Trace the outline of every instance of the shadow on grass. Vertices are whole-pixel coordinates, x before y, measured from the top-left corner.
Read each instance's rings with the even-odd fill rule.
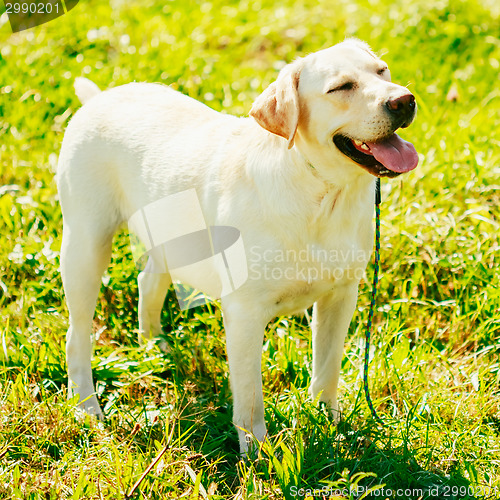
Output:
[[[451,470],[446,473],[435,468],[431,471],[420,465],[417,457],[418,453],[411,449],[411,444],[406,439],[401,437],[401,430],[387,427],[383,428],[374,426],[356,430],[349,424],[345,423],[339,427],[340,435],[338,450],[344,452],[337,456],[338,464],[350,470],[352,475],[355,471],[373,472],[378,476],[375,481],[385,485],[386,497],[393,498],[424,499],[438,498],[457,499],[476,498],[468,493],[472,491],[470,483],[458,470]],[[372,493],[365,498],[380,498],[380,494]]]
[[[347,478],[355,478],[358,473],[373,473],[351,483],[344,483],[353,488],[351,499],[359,498],[371,488],[384,485],[362,498],[372,498],[418,500],[444,499],[449,500],[466,500],[479,498],[473,494],[476,490],[458,469],[452,467],[447,471],[426,467],[426,463],[431,463],[432,447],[416,451],[407,437],[408,430],[401,422],[382,427],[369,420],[362,428],[349,418],[336,426],[325,409],[307,402],[298,407],[293,394],[286,394],[274,403],[268,404],[266,419],[269,431],[269,445],[257,460],[244,460],[245,465],[241,468],[236,432],[231,423],[232,405],[216,395],[204,394],[184,407],[178,422],[180,433],[186,436],[186,446],[203,457],[198,465],[202,468],[208,467],[218,480],[219,492],[228,495],[233,495],[242,489],[248,494],[245,484],[250,482],[280,489],[285,499],[316,498],[330,498],[338,489],[332,487],[347,469]]]

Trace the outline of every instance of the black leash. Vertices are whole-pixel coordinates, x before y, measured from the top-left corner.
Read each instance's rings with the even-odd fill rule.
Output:
[[[380,255],[380,206],[381,202],[380,183],[380,178],[376,178],[375,203],[375,213],[376,217],[375,228],[375,247],[374,266],[372,288],[370,307],[366,331],[365,351],[364,362],[364,371],[363,375],[365,396],[367,403],[372,415],[376,421],[383,424],[382,420],[378,415],[373,405],[369,391],[368,379],[369,357],[370,341],[372,328],[372,324],[375,307],[379,273]]]

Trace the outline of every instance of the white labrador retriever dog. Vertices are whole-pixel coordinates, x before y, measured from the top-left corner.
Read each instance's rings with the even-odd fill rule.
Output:
[[[330,404],[334,416],[338,417],[337,390],[345,336],[355,308],[358,288],[372,250],[375,177],[395,177],[416,167],[419,158],[413,146],[394,133],[412,122],[416,111],[415,97],[406,88],[391,82],[388,66],[361,41],[350,39],[284,66],[277,79],[256,100],[247,119],[219,113],[163,85],[133,83],[102,92],[91,82],[80,78],[74,86],[84,104],[68,125],[60,153],[57,180],[64,221],[61,254],[61,270],[70,318],[66,349],[70,392],[79,396],[80,405],[86,412],[103,417],[94,390],[91,368],[91,327],[102,275],[110,261],[112,239],[117,228],[147,207],[168,226],[178,224],[178,216],[155,202],[190,190],[195,193],[203,216],[207,227],[227,226],[238,229],[246,256],[244,282],[225,294],[210,289],[209,283],[217,280],[217,265],[208,279],[186,272],[185,279],[209,294],[220,293],[234,406],[233,421],[238,430],[241,451],[248,450],[251,434],[260,441],[266,437],[261,376],[262,343],[266,324],[276,316],[299,313],[314,304],[312,327],[313,362],[310,395]],[[161,266],[139,274],[139,330],[145,338],[161,333],[160,312],[172,275]]]

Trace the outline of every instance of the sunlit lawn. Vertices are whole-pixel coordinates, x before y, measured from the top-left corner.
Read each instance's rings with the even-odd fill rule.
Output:
[[[300,498],[323,489],[347,491],[350,483],[364,488],[386,485],[371,498],[499,498],[500,483],[500,289],[498,265],[500,246],[500,188],[499,107],[500,26],[497,5],[472,1],[404,2],[339,0],[210,2],[81,1],[70,13],[43,26],[12,35],[5,14],[0,17],[0,381],[0,499],[124,498],[161,451],[165,452],[132,493],[131,498]],[[64,337],[68,322],[58,267],[61,219],[53,176],[65,126],[79,105],[72,88],[75,76],[88,76],[102,88],[134,81],[164,82],[220,111],[246,115],[254,98],[273,80],[284,63],[342,40],[346,35],[365,39],[389,63],[394,80],[410,87],[420,105],[416,122],[401,134],[414,143],[421,156],[420,167],[402,180],[384,181],[382,213],[382,269],[370,379],[372,398],[387,426],[374,423],[362,395],[363,338],[369,300],[369,268],[346,345],[341,388],[344,422],[336,428],[324,409],[307,400],[311,356],[308,318],[278,318],[269,327],[263,351],[264,388],[271,443],[256,462],[239,462],[236,433],[231,424],[232,407],[220,310],[214,305],[181,313],[171,292],[162,318],[170,353],[138,347],[136,272],[125,232],[117,238],[111,266],[105,276],[95,318],[94,376],[107,419],[100,425],[89,419],[76,419],[66,396]]]

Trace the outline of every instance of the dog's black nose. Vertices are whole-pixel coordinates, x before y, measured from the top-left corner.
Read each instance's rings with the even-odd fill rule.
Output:
[[[409,93],[399,97],[390,99],[386,103],[386,108],[389,112],[397,126],[405,128],[411,123],[415,114],[416,105],[415,98],[411,93]]]

